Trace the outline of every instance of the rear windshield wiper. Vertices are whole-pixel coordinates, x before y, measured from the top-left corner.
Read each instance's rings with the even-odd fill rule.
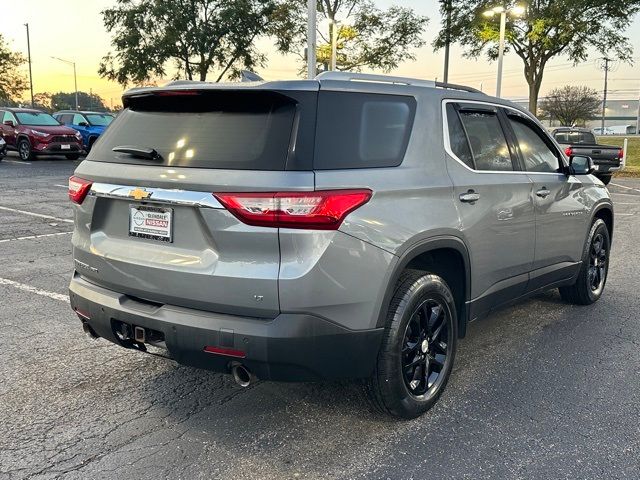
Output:
[[[127,154],[137,158],[145,159],[150,160],[162,160],[162,158],[158,152],[154,149],[150,148],[146,148],[134,146],[118,146],[111,149],[115,152]]]

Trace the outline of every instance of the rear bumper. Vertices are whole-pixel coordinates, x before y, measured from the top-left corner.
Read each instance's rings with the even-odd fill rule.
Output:
[[[602,164],[596,163],[595,165],[597,170],[593,173],[596,175],[601,174],[605,174],[614,172],[620,170],[621,166],[620,164]]]
[[[170,355],[181,364],[225,373],[229,373],[232,362],[241,362],[260,379],[282,381],[310,381],[332,379],[364,378],[370,376],[373,371],[382,336],[383,329],[349,330],[322,318],[305,314],[280,314],[274,319],[258,319],[219,314],[169,305],[152,305],[137,301],[125,295],[89,283],[76,273],[70,284],[71,306],[88,317],[86,321],[98,335],[114,343],[126,346],[116,335],[115,329],[119,322],[161,332]],[[204,352],[205,345],[245,352],[242,358]]]

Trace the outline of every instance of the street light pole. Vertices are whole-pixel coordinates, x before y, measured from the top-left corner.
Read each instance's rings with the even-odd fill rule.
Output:
[[[73,66],[74,77],[75,99],[75,105],[74,109],[79,109],[78,95],[77,80],[76,67],[76,63],[72,61],[67,60],[57,57],[50,57],[52,58]]]
[[[76,104],[75,108],[78,109],[79,109],[78,95],[77,80],[76,67],[76,63],[74,62],[73,61],[74,78],[75,98],[75,104]]]
[[[503,10],[500,14],[500,32],[499,49],[498,66],[498,70],[496,90],[496,97],[501,97],[502,76],[503,70],[503,62],[505,42],[506,20],[506,11]]]
[[[486,17],[491,18],[496,14],[500,15],[499,51],[498,60],[498,70],[496,86],[496,96],[501,97],[502,78],[503,68],[503,61],[505,45],[506,27],[506,21],[507,13],[517,17],[522,15],[526,12],[525,7],[518,5],[508,10],[501,6],[495,7],[482,13]]]
[[[30,43],[29,24],[25,23],[26,30],[27,36],[28,58],[29,70],[30,94],[31,94],[31,106],[33,109],[34,105],[34,101],[33,88],[31,60],[30,47]]]
[[[317,14],[317,7],[316,0],[308,0],[307,3],[308,16],[307,35],[307,62],[308,78],[311,79],[315,78],[316,74],[316,32],[317,22],[316,18]]]

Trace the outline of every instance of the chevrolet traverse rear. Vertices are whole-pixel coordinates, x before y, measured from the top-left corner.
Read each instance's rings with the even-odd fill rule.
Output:
[[[562,296],[575,303],[592,303],[604,289],[613,216],[606,188],[592,180],[589,159],[576,157],[569,166],[558,147],[534,118],[510,104],[463,87],[390,77],[329,73],[310,81],[262,82],[219,85],[195,82],[131,90],[123,97],[124,108],[69,180],[69,194],[75,209],[75,230],[72,241],[75,272],[70,287],[71,304],[89,334],[143,352],[151,345],[164,348],[180,363],[232,374],[241,386],[257,380],[306,381],[341,378],[362,379],[374,404],[390,414],[413,418],[430,408],[443,390],[452,368],[458,338],[463,336],[468,322],[481,317],[503,303],[548,288],[561,287]],[[537,204],[547,204],[538,230]],[[561,196],[557,191],[569,188],[579,193]],[[526,157],[535,146],[538,156]]]

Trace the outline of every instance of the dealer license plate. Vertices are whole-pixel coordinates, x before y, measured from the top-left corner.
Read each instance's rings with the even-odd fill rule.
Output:
[[[172,242],[172,225],[173,209],[167,208],[137,205],[130,205],[129,228],[129,235],[137,237],[166,242]]]

